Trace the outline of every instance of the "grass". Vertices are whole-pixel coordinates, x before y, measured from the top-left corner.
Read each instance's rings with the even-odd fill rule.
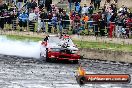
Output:
[[[83,41],[73,40],[74,43],[80,48],[85,48],[94,49],[98,49],[103,50],[101,49],[116,51],[131,52],[132,52],[132,45],[124,44],[117,44],[111,43],[99,42],[95,42]],[[13,35],[7,35],[7,38],[14,40],[17,40],[26,41],[24,40],[28,41],[32,41],[37,42],[42,40],[42,38],[38,37],[33,37],[29,36],[31,37],[27,36]]]
[[[26,36],[14,35],[6,35],[6,37],[12,40],[16,40],[25,41],[30,41],[37,42],[42,40],[42,38],[38,37],[30,37]]]
[[[117,44],[111,43],[99,42],[95,42],[81,41],[75,41],[74,39],[74,43],[77,44],[79,48],[84,48],[97,49],[102,49],[116,51],[121,51],[128,52],[132,52],[132,45],[124,44]]]

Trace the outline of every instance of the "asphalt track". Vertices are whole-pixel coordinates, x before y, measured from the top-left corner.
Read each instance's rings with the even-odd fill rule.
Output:
[[[132,83],[128,84],[87,84],[83,86],[79,86],[76,81],[76,79],[75,77],[78,66],[78,64],[72,64],[68,62],[60,62],[48,63],[44,61],[41,59],[29,58],[25,58],[21,57],[4,55],[0,55],[0,88],[132,88]],[[125,74],[123,73],[131,74],[132,76],[132,65],[127,63],[118,63],[105,61],[91,60],[81,60],[80,62],[84,69],[86,69],[87,73],[119,73]]]

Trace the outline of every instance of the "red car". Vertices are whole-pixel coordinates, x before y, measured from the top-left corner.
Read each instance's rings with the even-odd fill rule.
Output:
[[[80,60],[80,55],[76,53],[72,53],[72,51],[66,48],[49,48],[51,49],[46,48],[46,61],[50,61],[59,60],[65,60],[70,61],[74,63],[78,63],[79,58]]]
[[[65,60],[70,61],[76,63],[77,63],[80,58],[80,56],[78,52],[79,50],[74,44],[72,40],[69,36],[62,36],[62,38],[61,38],[57,36],[51,36],[51,35],[47,37],[43,40],[47,40],[42,42],[41,43],[41,51],[40,56],[46,58],[46,61],[61,60]]]

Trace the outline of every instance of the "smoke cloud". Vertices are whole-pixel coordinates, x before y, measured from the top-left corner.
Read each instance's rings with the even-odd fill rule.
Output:
[[[40,44],[37,42],[28,42],[26,41],[22,42],[24,41],[20,41],[10,40],[8,39],[4,36],[0,36],[0,54],[8,55],[12,55],[26,57],[36,58],[40,58]]]

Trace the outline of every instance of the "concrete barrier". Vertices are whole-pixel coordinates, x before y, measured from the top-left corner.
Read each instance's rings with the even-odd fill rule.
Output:
[[[94,59],[103,60],[113,61],[122,62],[132,63],[132,52],[125,52],[117,51],[105,50],[91,49],[80,49],[80,53],[83,57],[84,58]]]

